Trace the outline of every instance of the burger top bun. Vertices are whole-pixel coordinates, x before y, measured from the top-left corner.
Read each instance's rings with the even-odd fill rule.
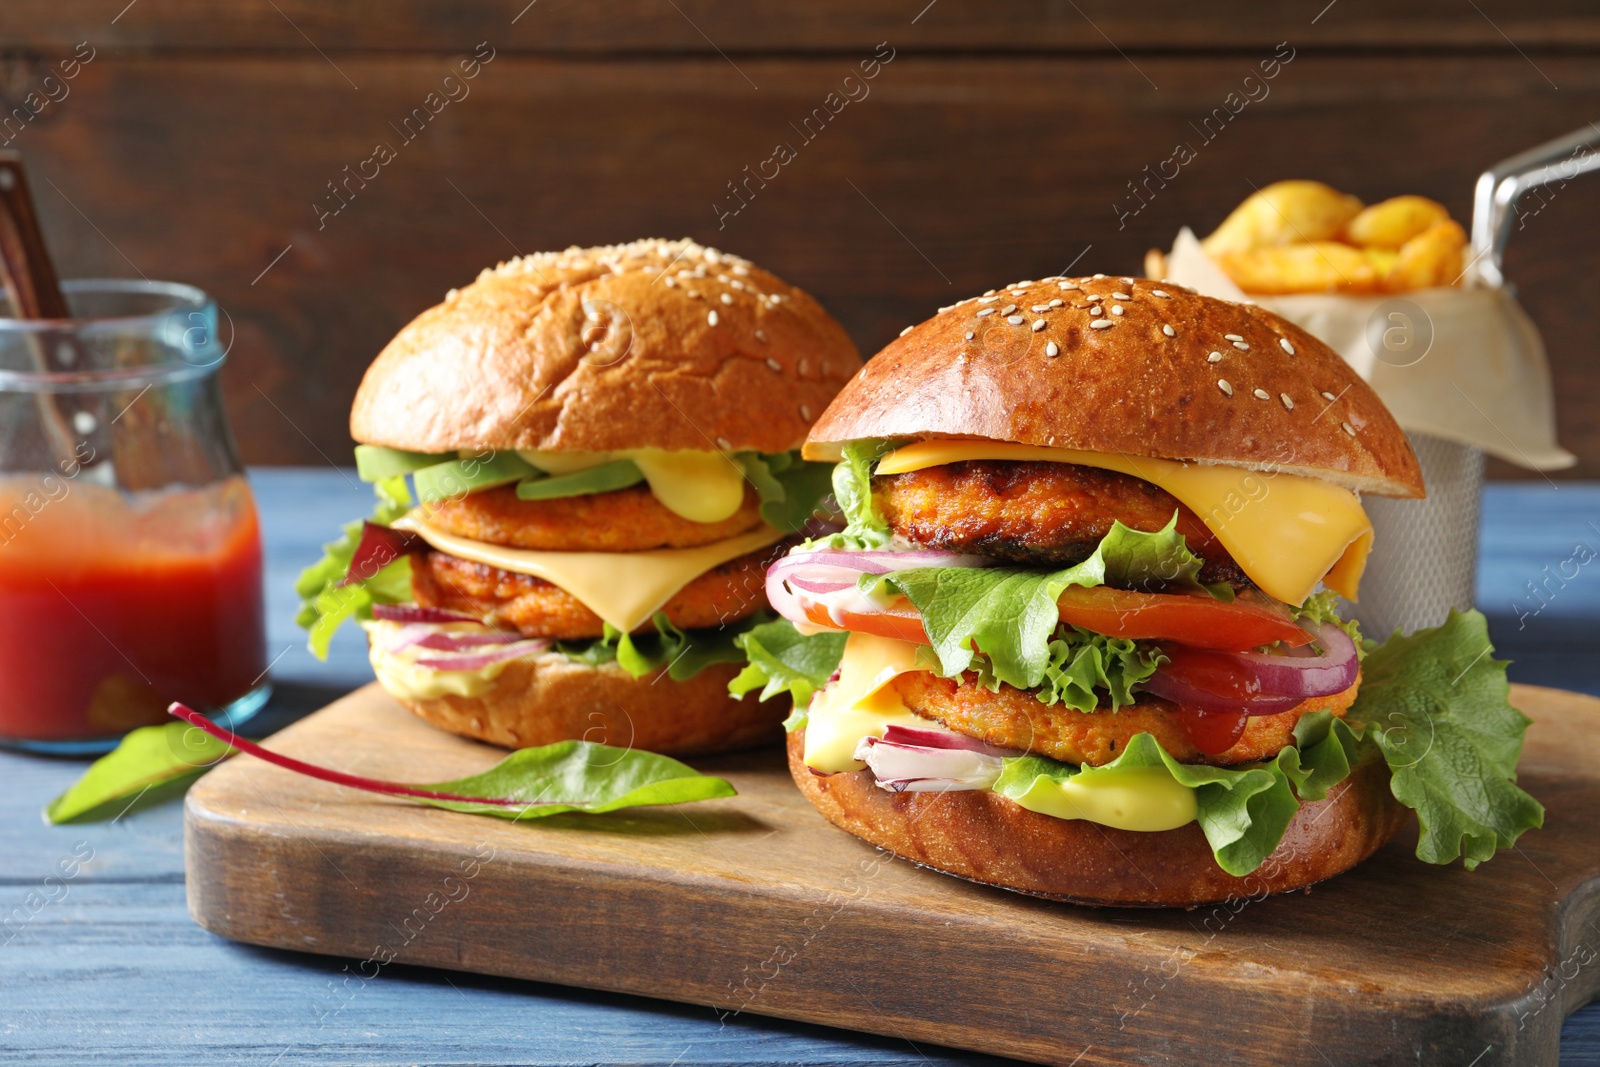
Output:
[[[799,447],[810,424],[861,364],[859,353],[840,325],[812,297],[742,259],[688,241],[645,240],[627,244],[525,256],[487,271],[403,328],[366,371],[351,412],[351,435],[359,442],[422,452],[488,448],[610,452],[634,448],[779,452]]]
[[[1098,276],[1021,282],[948,307],[891,342],[843,389],[814,425],[806,446],[807,458],[834,459],[845,442],[871,438],[973,437],[1032,445],[1197,461],[1322,478],[1359,492],[1406,497],[1423,496],[1421,472],[1406,436],[1376,395],[1332,349],[1285,319],[1258,307],[1206,297],[1172,284],[1132,278]]]

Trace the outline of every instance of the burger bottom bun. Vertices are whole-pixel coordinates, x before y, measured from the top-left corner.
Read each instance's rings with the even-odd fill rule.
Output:
[[[740,672],[737,664],[712,664],[685,681],[673,681],[663,669],[635,678],[614,662],[596,666],[574,662],[556,654],[509,662],[498,676],[494,688],[473,697],[450,695],[421,699],[395,694],[397,700],[422,719],[441,729],[507,748],[534,747],[571,739],[682,756],[739,750],[777,741],[790,703],[786,700],[736,699],[727,692],[728,683]]]
[[[1025,809],[1005,797],[985,791],[891,793],[878,787],[869,770],[818,776],[802,762],[804,730],[788,735],[790,773],[806,798],[834,825],[906,859],[964,879],[1032,895],[1083,904],[1134,907],[1186,907],[1285,892],[1305,887],[1348,870],[1368,857],[1406,825],[1411,813],[1391,797],[1388,769],[1381,759],[1363,760],[1324,800],[1302,803],[1276,851],[1253,873],[1237,878],[1218,868],[1211,848],[1197,822],[1164,832],[1130,832],[1079,820],[1062,820]]]

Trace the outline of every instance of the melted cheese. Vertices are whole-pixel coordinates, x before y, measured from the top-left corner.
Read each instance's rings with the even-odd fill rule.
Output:
[[[743,468],[730,456],[722,452],[700,451],[669,451],[657,449],[635,449],[613,452],[571,452],[523,450],[517,454],[532,466],[555,476],[576,473],[620,459],[630,459],[637,465],[656,499],[674,513],[691,521],[708,524],[723,521],[736,513],[744,501],[745,479]]]
[[[898,675],[928,668],[916,665],[918,646],[908,642],[853,632],[848,637],[840,666],[840,677],[822,690],[813,700],[808,710],[803,761],[814,770],[830,773],[864,769],[865,764],[853,758],[860,740],[869,736],[882,738],[889,724],[930,729],[938,725],[911,713],[895,691],[885,687]]]
[[[572,595],[605,621],[623,632],[632,632],[650,620],[657,611],[690,582],[719,565],[778,541],[786,535],[769,526],[704,546],[636,552],[563,552],[507,548],[453,535],[425,523],[414,512],[392,524],[397,528],[414,532],[436,550],[470,561],[546,580]]]
[[[908,445],[887,455],[876,467],[879,474],[897,474],[967,460],[1001,460],[1061,462],[1112,470],[1156,484],[1194,512],[1259,588],[1283,602],[1299,605],[1314,591],[1319,581],[1353,602],[1372,541],[1372,525],[1354,492],[1318,479],[1282,473],[1258,472],[1237,467],[1176,462],[1171,460],[977,440],[931,440]]]
[[[942,724],[914,715],[888,683],[901,674],[930,669],[917,663],[918,645],[852,631],[841,660],[840,677],[816,695],[807,712],[803,763],[824,774],[860,770],[866,765],[853,757],[863,737],[883,737],[891,725],[946,731]],[[1114,769],[1085,768],[1064,784],[1040,775],[1015,802],[1028,809],[1057,818],[1085,820],[1121,829],[1152,832],[1173,829],[1194,820],[1198,806],[1193,790],[1176,782],[1164,767]]]

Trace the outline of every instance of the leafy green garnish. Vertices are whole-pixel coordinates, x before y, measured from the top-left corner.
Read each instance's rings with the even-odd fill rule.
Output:
[[[817,514],[831,488],[832,465],[805,461],[795,452],[762,455],[745,451],[734,456],[761,498],[760,513],[763,521],[777,529],[791,533],[800,531],[811,518]]]
[[[844,530],[810,542],[805,546],[853,550],[879,549],[890,540],[891,533],[888,524],[877,511],[873,503],[871,482],[873,465],[892,448],[892,442],[865,440],[844,445],[842,460],[832,468],[831,477],[834,498],[847,522]]]
[[[662,611],[653,617],[656,634],[630,636],[605,623],[603,637],[585,641],[558,642],[556,648],[570,659],[594,666],[616,662],[636,679],[668,665],[668,677],[675,681],[687,680],[712,664],[743,662],[745,657],[737,645],[740,629],[726,628],[683,631],[674,626]]]
[[[1052,662],[1051,641],[1059,625],[1057,599],[1066,587],[1112,584],[1137,587],[1157,582],[1200,590],[1198,574],[1203,561],[1188,550],[1182,535],[1176,532],[1176,515],[1163,530],[1153,533],[1138,532],[1116,521],[1090,557],[1077,565],[1051,572],[1004,567],[953,567],[919,568],[863,577],[859,584],[868,595],[880,595],[885,586],[903,593],[918,610],[945,677],[955,677],[975,667],[976,646],[988,661],[981,671],[994,685],[1002,682],[1021,689],[1033,689],[1042,683]]]
[[[419,802],[453,811],[519,820],[576,811],[597,814],[635,806],[676,804],[737,795],[733,786],[722,778],[703,775],[675,759],[639,749],[629,749],[571,740],[535,748],[517,750],[489,771],[460,779],[416,786],[422,790],[475,797],[516,800],[520,805],[479,804],[418,798]]]
[[[182,721],[162,725],[143,727],[128,733],[113,751],[92,763],[79,780],[46,807],[45,816],[51,824],[108,820],[181,795],[196,780],[217,763],[235,753],[228,744]]]
[[[764,701],[785,692],[791,693],[796,714],[802,714],[815,691],[823,687],[839,666],[848,634],[841,631],[802,636],[786,618],[758,625],[734,639],[750,663],[729,685],[731,694],[741,697],[760,687],[759,699]]]
[[[1099,691],[1107,693],[1112,711],[1134,703],[1132,689],[1147,680],[1168,659],[1158,649],[1148,645],[1142,646],[1131,639],[1110,637],[1077,627],[1062,625],[1049,643],[1043,684],[1035,695],[1048,706],[1060,703],[1078,712],[1094,712],[1099,704]],[[978,663],[987,663],[987,657],[979,657]]]
[[[1493,659],[1484,616],[1476,610],[1463,613],[1452,610],[1444,624],[1405,636],[1397,634],[1369,654],[1364,664],[1362,688],[1348,716],[1351,723],[1365,726],[1389,765],[1394,798],[1417,812],[1421,833],[1416,854],[1430,863],[1450,863],[1459,855],[1469,870],[1493,856],[1497,848],[1512,846],[1523,831],[1543,825],[1543,807],[1515,784],[1515,771],[1529,719],[1510,705],[1506,662]]]
[[[342,537],[325,545],[322,559],[303,570],[296,582],[296,590],[303,600],[295,621],[308,631],[308,647],[317,658],[325,660],[334,633],[347,619],[369,619],[373,603],[403,603],[412,600],[410,559],[403,556],[370,575],[355,575],[344,586],[339,584],[346,576],[362,533],[363,522],[357,520],[342,527]],[[383,525],[389,525],[412,508],[412,499],[403,476],[377,480],[374,485],[377,502],[371,521]]]
[[[1311,595],[1298,607],[1290,606],[1296,621],[1305,621],[1318,624],[1331,623],[1340,627],[1354,642],[1360,657],[1365,657],[1364,639],[1357,622],[1340,617],[1337,610],[1340,595],[1330,590],[1322,590]]]

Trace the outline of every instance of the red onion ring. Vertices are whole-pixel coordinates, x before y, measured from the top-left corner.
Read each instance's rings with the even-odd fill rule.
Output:
[[[825,595],[853,587],[862,574],[884,574],[899,570],[929,567],[975,567],[996,565],[999,561],[986,557],[949,552],[916,550],[899,552],[883,550],[857,551],[796,549],[773,565],[767,572],[766,589],[769,602],[778,613],[793,622],[805,623],[807,619],[802,594]]]
[[[1359,660],[1353,640],[1337,624],[1325,623],[1315,627],[1305,626],[1324,651],[1318,656],[1308,647],[1279,654],[1247,653],[1211,653],[1236,662],[1259,682],[1260,694],[1242,702],[1237,696],[1211,692],[1167,671],[1165,666],[1140,687],[1153,695],[1183,705],[1209,711],[1244,712],[1251,717],[1285,712],[1309,699],[1341,693],[1354,684],[1359,674]]]
[[[379,604],[372,607],[372,615],[377,620],[410,623],[482,622],[476,616],[444,609],[425,607],[413,604]]]
[[[1003,764],[1002,757],[962,746],[938,747],[902,744],[870,736],[862,739],[854,754],[856,759],[864,761],[875,777],[878,786],[892,792],[982,790],[990,788],[1001,772]],[[919,734],[933,731],[912,730]]]

